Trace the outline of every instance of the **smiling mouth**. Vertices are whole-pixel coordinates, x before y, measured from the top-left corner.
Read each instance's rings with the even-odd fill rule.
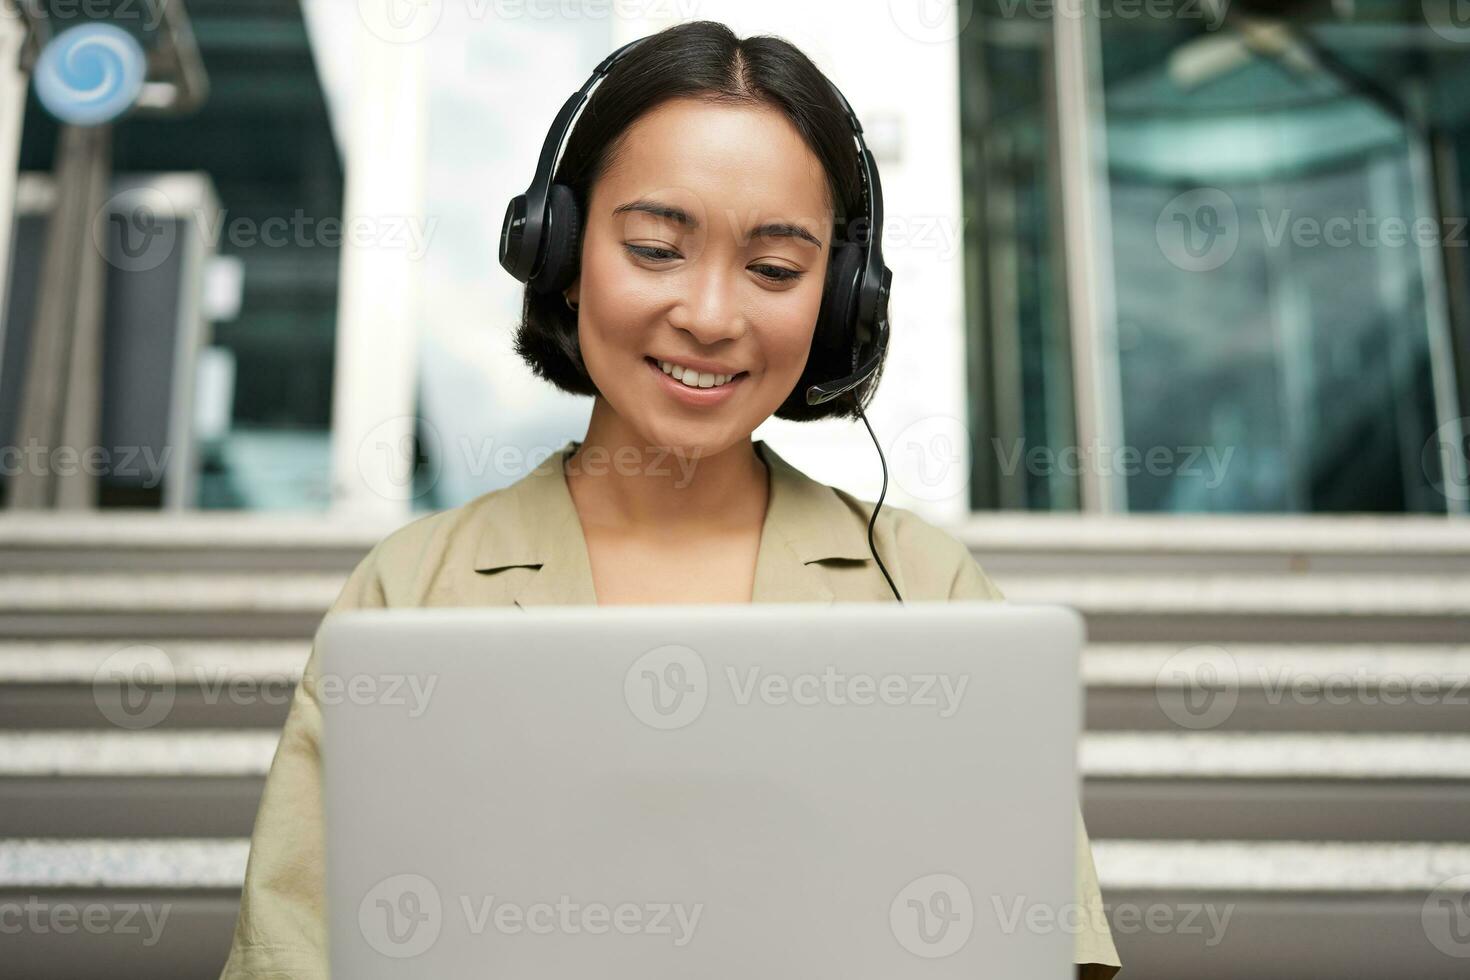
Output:
[[[672,380],[694,390],[705,390],[723,387],[746,376],[749,372],[743,371],[732,374],[703,373],[685,369],[670,362],[661,362],[651,356],[645,356],[644,360],[649,364],[666,375]]]

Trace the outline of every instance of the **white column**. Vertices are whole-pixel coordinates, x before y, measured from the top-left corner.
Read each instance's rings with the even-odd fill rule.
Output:
[[[358,516],[405,517],[412,508],[411,453],[414,424],[422,268],[421,258],[404,249],[384,245],[389,227],[422,221],[426,98],[424,44],[393,42],[371,32],[356,18],[344,18],[339,26],[355,32],[353,82],[345,161],[344,227],[336,345],[332,445],[333,509]]]
[[[1079,10],[1064,16],[1060,9],[1053,18],[1053,31],[1067,292],[1072,344],[1077,438],[1082,460],[1109,460],[1123,442],[1120,374],[1116,335],[1115,282],[1112,262],[1111,219],[1097,22],[1094,15]],[[1127,510],[1127,485],[1115,467],[1083,463],[1081,477],[1082,510],[1096,512],[1119,512]]]
[[[3,328],[4,312],[7,307],[7,291],[18,158],[28,78],[19,69],[19,53],[27,33],[24,23],[6,7],[0,7],[0,328]]]

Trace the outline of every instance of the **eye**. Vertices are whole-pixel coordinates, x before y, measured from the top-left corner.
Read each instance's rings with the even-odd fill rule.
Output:
[[[804,276],[805,272],[767,264],[752,266],[764,278],[776,283],[791,282],[798,280]],[[769,274],[764,272],[758,270],[769,270]]]
[[[637,256],[655,262],[665,262],[677,257],[677,253],[669,249],[651,246],[641,246],[628,243],[624,243],[625,249]]]

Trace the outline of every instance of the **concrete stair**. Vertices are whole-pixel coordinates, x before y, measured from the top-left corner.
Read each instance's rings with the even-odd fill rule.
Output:
[[[1470,526],[1440,519],[1144,517],[1100,520],[1064,515],[993,515],[955,529],[1011,600],[1068,602],[1087,615],[1090,642],[1083,659],[1088,730],[1079,748],[1086,816],[1113,928],[1130,977],[1466,977],[1470,968],[1469,923],[1446,882],[1470,871]],[[4,976],[213,977],[224,959],[260,788],[315,626],[355,561],[392,526],[349,527],[315,520],[203,515],[179,520],[143,515],[0,517],[0,902],[51,915],[70,908],[110,927],[94,931],[57,922],[6,941]],[[133,731],[117,672],[145,678],[168,711]],[[153,936],[145,913],[170,916]],[[135,933],[117,926],[131,908]]]

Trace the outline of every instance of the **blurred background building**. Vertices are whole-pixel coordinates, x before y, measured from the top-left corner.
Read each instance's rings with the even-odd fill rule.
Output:
[[[1470,176],[1470,7],[1459,0],[902,0],[857,4],[705,0],[0,0],[0,695],[0,909],[40,910],[42,925],[0,939],[18,976],[214,976],[224,959],[260,785],[313,629],[357,558],[398,523],[511,483],[585,427],[591,401],[562,395],[533,377],[509,348],[522,293],[494,256],[505,202],[525,187],[553,113],[611,48],[685,19],[712,19],[796,42],[834,79],[857,110],[884,179],[894,335],[884,384],[869,413],[889,466],[888,504],[914,509],[960,536],[1012,600],[1069,602],[1088,617],[1084,808],[1127,977],[1450,977],[1470,974]],[[862,426],[769,421],[757,432],[814,477],[875,500],[880,474]],[[135,83],[109,121],[69,121],[47,70],[70,63],[74,91]],[[115,925],[128,905],[170,915],[153,940]],[[106,909],[107,928],[66,932],[54,923],[64,910]]]

